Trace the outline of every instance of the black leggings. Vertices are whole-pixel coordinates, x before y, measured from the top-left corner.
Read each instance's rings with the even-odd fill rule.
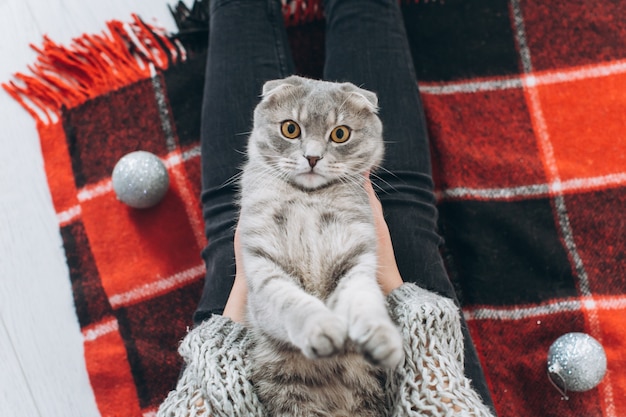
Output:
[[[433,192],[427,131],[411,55],[397,0],[330,0],[323,2],[327,23],[324,79],[331,81],[348,81],[378,94],[386,148],[384,168],[375,173],[374,186],[383,205],[386,221],[389,227],[399,269],[404,280],[414,282],[420,286],[456,300],[453,288],[446,273],[439,250],[441,239],[436,229],[437,213]],[[208,245],[203,254],[207,269],[205,286],[194,320],[200,322],[212,314],[222,312],[232,286],[235,270],[233,243],[233,232],[237,221],[236,186],[232,181],[241,167],[248,134],[251,130],[253,109],[257,105],[263,83],[268,80],[285,77],[295,72],[285,29],[279,0],[212,0],[208,57],[201,130],[203,186],[202,200]],[[474,347],[464,322],[466,373],[485,401],[491,401]]]

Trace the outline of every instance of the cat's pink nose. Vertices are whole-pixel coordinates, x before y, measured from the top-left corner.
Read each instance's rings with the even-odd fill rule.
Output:
[[[315,167],[317,163],[321,158],[322,157],[314,156],[305,156],[305,157],[308,161],[311,168]]]

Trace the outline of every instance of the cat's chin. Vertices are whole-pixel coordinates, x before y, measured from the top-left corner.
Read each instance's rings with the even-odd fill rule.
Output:
[[[308,173],[297,174],[292,180],[298,187],[309,190],[312,190],[324,187],[325,186],[332,182],[324,176],[314,172],[306,172]]]

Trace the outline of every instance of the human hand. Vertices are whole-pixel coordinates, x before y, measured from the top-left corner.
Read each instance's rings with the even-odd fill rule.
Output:
[[[390,234],[385,220],[381,203],[374,190],[368,174],[366,177],[365,186],[373,212],[378,244],[378,269],[377,276],[378,282],[385,296],[395,289],[402,285],[403,281],[397,266]]]
[[[403,283],[396,262],[389,230],[385,221],[381,204],[373,188],[368,174],[365,181],[365,186],[373,213],[375,224],[378,243],[378,268],[377,277],[379,284],[385,295],[387,295]],[[242,322],[245,317],[245,311],[247,295],[247,284],[245,279],[243,267],[241,259],[241,249],[239,241],[239,231],[237,227],[235,233],[234,240],[236,264],[236,274],[234,284],[225,307],[223,315],[230,318],[236,322]]]
[[[237,227],[235,231],[234,240],[234,245],[236,265],[236,273],[234,283],[225,307],[224,309],[223,316],[228,317],[232,320],[240,323],[244,321],[247,298],[247,285],[244,273],[241,251],[239,228]]]

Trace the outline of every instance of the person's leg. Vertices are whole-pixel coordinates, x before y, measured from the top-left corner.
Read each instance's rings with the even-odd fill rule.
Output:
[[[209,243],[203,254],[207,270],[203,293],[194,316],[194,322],[198,323],[216,313],[222,312],[232,287],[235,271],[233,240],[238,211],[236,203],[237,183],[235,179],[244,161],[243,154],[252,125],[253,110],[259,101],[264,81],[290,76],[294,71],[279,0],[211,0],[209,45],[202,113],[201,141],[202,167],[202,198],[206,235]]]
[[[398,266],[404,280],[414,282],[424,288],[456,300],[455,292],[446,272],[439,249],[442,240],[437,231],[437,213],[433,191],[429,146],[425,120],[411,55],[398,0],[324,0],[327,23],[325,79],[332,81],[349,81],[378,94],[386,151],[383,169],[376,172],[373,181],[384,209],[386,221],[389,227]],[[491,405],[491,399],[474,346],[463,322],[465,345],[465,372],[485,401]]]

